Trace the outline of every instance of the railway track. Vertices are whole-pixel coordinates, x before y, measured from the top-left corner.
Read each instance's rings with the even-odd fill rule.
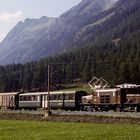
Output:
[[[11,111],[9,110],[0,110],[0,119],[17,120],[32,120],[41,121],[58,122],[86,122],[103,123],[111,123],[128,124],[135,124],[140,125],[140,113],[130,112],[92,112],[74,111],[64,111],[52,110],[52,115],[48,117],[47,115],[46,117],[47,111],[45,110],[30,111],[24,110]]]
[[[140,111],[139,113],[131,112],[112,112],[114,111],[110,112],[112,111],[108,112],[92,112],[78,111],[59,111],[57,112],[53,112],[53,114],[58,115],[72,115],[87,116],[99,116],[114,117],[120,117],[135,118],[140,118]]]
[[[95,116],[99,117],[97,116],[101,117],[99,116],[110,117],[116,117],[131,118],[140,118],[140,112],[134,113],[136,112],[115,112],[111,111],[107,112],[94,112],[78,111],[67,111],[59,110],[61,111],[57,110],[52,110],[51,113],[52,111],[52,115],[56,116],[60,115],[58,116]],[[47,110],[39,110],[35,111],[31,110],[32,111],[26,110],[0,110],[0,114],[11,114],[9,113],[14,114],[26,114],[39,115],[43,115],[47,113]]]

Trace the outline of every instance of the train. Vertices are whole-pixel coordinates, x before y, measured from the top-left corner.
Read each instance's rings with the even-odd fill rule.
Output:
[[[26,93],[14,92],[12,93],[0,93],[0,108],[15,109],[22,109],[35,110],[39,108],[46,109],[48,108],[48,101],[47,96],[48,98],[48,92],[30,92]],[[81,100],[82,102],[82,97],[87,95],[87,93],[83,91],[51,91],[53,92],[49,92],[49,104],[51,109],[56,109],[73,110],[77,110],[80,108]]]
[[[90,94],[84,91],[51,91],[49,95],[49,105],[50,109],[54,109],[73,110],[94,111],[107,111],[111,110],[118,111],[131,111],[140,112],[140,86],[136,86],[138,87],[119,87],[111,88],[97,89]],[[35,110],[40,108],[45,109],[49,108],[48,107],[48,101],[47,96],[48,98],[48,92],[30,92],[26,93],[15,92],[11,93],[0,93],[0,108],[15,109],[26,109],[30,110],[34,109]]]
[[[96,111],[108,111],[112,110],[117,111],[131,111],[140,112],[140,87],[123,87],[119,88],[114,88],[96,89],[94,93],[94,94],[82,97],[82,102],[81,106],[83,110]]]

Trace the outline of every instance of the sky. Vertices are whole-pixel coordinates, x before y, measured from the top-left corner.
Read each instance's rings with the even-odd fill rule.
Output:
[[[53,17],[57,17],[61,15],[63,13],[79,3],[80,3],[81,0],[0,0],[0,41],[2,41],[2,40],[11,29],[20,21],[24,21],[24,19],[29,18],[39,18],[43,16]]]

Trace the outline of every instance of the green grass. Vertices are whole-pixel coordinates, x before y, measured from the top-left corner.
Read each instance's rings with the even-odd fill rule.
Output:
[[[2,120],[0,120],[0,140],[139,140],[140,138],[140,125],[134,125],[108,124],[88,123],[62,123],[50,122],[22,121]]]

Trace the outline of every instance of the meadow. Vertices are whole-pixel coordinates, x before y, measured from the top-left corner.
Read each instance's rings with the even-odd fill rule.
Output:
[[[57,122],[46,122],[32,121],[4,120],[0,120],[0,140],[139,140],[140,138],[140,125],[120,124],[115,124],[87,123],[83,123],[79,122],[75,123],[71,123],[61,122],[63,123]]]

